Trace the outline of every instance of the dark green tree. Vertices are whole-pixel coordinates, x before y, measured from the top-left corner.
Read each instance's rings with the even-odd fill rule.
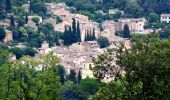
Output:
[[[79,84],[81,88],[89,94],[89,95],[93,95],[99,90],[101,86],[101,82],[98,81],[98,80],[90,78],[84,78],[86,79],[82,79]]]
[[[75,83],[77,83],[76,74],[76,72],[72,69],[71,68],[70,73],[68,77],[69,80]]]
[[[106,37],[100,36],[99,36],[97,41],[100,47],[100,48],[104,48],[109,46],[109,41]]]
[[[77,81],[79,84],[82,78],[82,74],[80,69],[79,71],[77,79]]]
[[[14,17],[15,16],[11,15],[10,20],[10,27],[14,27],[15,26],[15,22]]]
[[[64,45],[71,45],[72,43],[72,33],[70,33],[71,31],[71,26],[68,31],[65,27],[64,35],[63,40],[64,38]]]
[[[80,29],[79,20],[77,23],[77,42],[81,42],[81,33]]]
[[[77,35],[76,22],[75,18],[73,18],[72,21],[72,43],[76,43],[77,41]]]
[[[92,40],[96,40],[95,31],[94,27],[93,29],[92,38]]]
[[[126,38],[130,38],[131,37],[129,27],[126,23],[123,30],[123,37]]]
[[[4,41],[2,40],[4,39],[6,35],[6,31],[5,31],[4,27],[0,26],[0,41]]]
[[[12,6],[11,0],[5,0],[6,2],[6,12],[11,12]]]
[[[149,21],[151,23],[156,22],[156,24],[159,20],[159,16],[155,13],[153,13],[153,12],[149,14],[148,22]]]
[[[26,25],[28,22],[28,14],[26,14],[25,19]]]
[[[6,12],[3,5],[4,5],[4,1],[2,0],[0,2],[0,19],[4,19],[6,16]]]
[[[63,84],[65,83],[65,70],[63,66],[59,66],[58,69],[58,73],[60,77],[60,81],[62,85]]]

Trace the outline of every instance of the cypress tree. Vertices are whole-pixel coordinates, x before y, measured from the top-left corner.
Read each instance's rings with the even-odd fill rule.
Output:
[[[89,37],[90,35],[89,40],[90,41],[94,40],[93,39],[93,36],[91,31],[91,29],[89,35],[90,33]]]
[[[70,71],[69,77],[68,75],[69,80],[75,83],[77,83],[76,74],[76,73],[72,68]]]
[[[76,22],[74,17],[72,20],[72,39],[73,39],[72,43],[76,43],[77,42],[77,38],[76,35],[77,37],[77,33],[76,30],[77,32],[76,26]]]
[[[84,41],[87,41],[87,33],[85,33],[85,37]]]
[[[87,41],[91,40],[90,39],[90,35],[88,30],[87,32]]]
[[[94,41],[95,39],[96,41],[95,33],[95,29],[93,27],[93,35],[92,33],[93,37],[92,35]]]
[[[129,27],[127,24],[124,26],[123,35],[123,37],[126,38],[130,38],[131,37]]]
[[[78,76],[77,80],[78,78],[78,83],[80,83],[80,81],[82,78],[81,71],[79,70]]]
[[[71,26],[68,31],[65,26],[64,37],[64,45],[68,45],[72,44],[72,39],[70,31],[71,31]]]
[[[6,31],[5,31],[4,27],[0,26],[0,41],[4,41],[2,40],[4,39],[6,35]]]
[[[81,33],[80,29],[79,20],[77,23],[77,42],[81,42]]]
[[[58,73],[60,76],[60,80],[61,84],[64,84],[65,82],[64,73],[65,75],[65,70],[63,66],[59,66],[58,69]]]
[[[15,26],[14,16],[12,15],[11,14],[10,21],[10,26],[11,28]]]
[[[6,17],[6,13],[4,8],[3,5],[3,3],[4,5],[3,0],[0,0],[0,20],[5,18]]]
[[[6,2],[6,12],[11,12],[11,7],[12,9],[11,4],[11,0],[5,0]]]
[[[28,15],[26,13],[25,21],[27,25],[28,22]]]

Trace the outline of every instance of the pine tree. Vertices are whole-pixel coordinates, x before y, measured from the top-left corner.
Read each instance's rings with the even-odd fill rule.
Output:
[[[71,27],[70,26],[69,31],[65,28],[64,35],[64,45],[68,45],[72,44],[72,40],[70,31]]]
[[[12,7],[11,0],[5,0],[6,2],[6,12],[11,12]]]
[[[81,42],[81,33],[80,29],[79,20],[77,23],[77,42]]]
[[[78,78],[78,83],[80,83],[80,81],[82,78],[81,71],[79,70],[78,76],[77,80]]]
[[[26,13],[25,21],[27,25],[28,22],[28,15]]]
[[[127,24],[124,26],[123,35],[123,37],[126,38],[130,38],[131,37],[129,27]]]
[[[73,39],[72,43],[76,43],[77,42],[77,38],[76,35],[77,37],[77,33],[76,30],[77,32],[76,25],[76,21],[74,17],[72,20],[72,41]]]

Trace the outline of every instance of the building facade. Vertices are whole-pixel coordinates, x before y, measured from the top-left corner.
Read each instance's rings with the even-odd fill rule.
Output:
[[[160,18],[161,22],[163,22],[170,23],[170,14],[161,14]]]

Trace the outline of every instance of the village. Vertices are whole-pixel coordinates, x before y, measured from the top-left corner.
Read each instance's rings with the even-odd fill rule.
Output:
[[[69,9],[75,9],[74,7],[70,7],[68,6],[64,3],[45,3],[45,5],[48,11],[47,11],[52,17],[47,19],[43,19],[41,16],[35,15],[28,16],[28,23],[24,25],[24,26],[32,29],[36,31],[38,30],[37,24],[31,20],[34,18],[38,18],[40,19],[38,23],[41,24],[45,24],[49,23],[53,25],[55,31],[60,32],[64,32],[65,28],[67,28],[71,27],[73,18],[77,21],[79,21],[81,33],[81,40],[82,42],[73,43],[72,45],[68,46],[61,45],[59,46],[49,47],[49,43],[45,41],[42,43],[41,48],[35,48],[38,53],[35,57],[37,59],[41,59],[41,56],[45,55],[52,51],[55,53],[60,60],[61,65],[65,67],[67,75],[68,74],[69,74],[71,69],[75,70],[78,74],[79,69],[81,71],[83,79],[87,77],[93,77],[93,73],[90,69],[94,66],[92,60],[105,51],[108,48],[101,48],[99,46],[97,42],[98,41],[84,41],[85,39],[86,34],[90,31],[94,31],[96,37],[103,36],[109,39],[109,48],[115,48],[117,44],[122,43],[124,44],[126,48],[130,48],[130,40],[122,37],[117,36],[114,34],[118,31],[123,31],[123,29],[126,24],[128,25],[132,35],[132,33],[141,34],[148,34],[155,31],[153,30],[155,29],[145,29],[144,27],[147,22],[148,21],[144,18],[121,18],[116,22],[112,20],[105,20],[105,21],[101,23],[102,31],[99,26],[100,24],[89,19],[89,17],[84,15],[79,14],[70,12]],[[10,25],[10,19],[0,20],[0,25],[2,25],[6,30],[7,35],[6,36],[4,40],[4,42],[9,42],[13,40],[13,36],[11,31],[7,30]],[[161,22],[166,21],[164,22],[170,23],[170,14],[162,14],[160,20],[161,18]],[[23,6],[25,11],[28,12],[29,10],[29,4],[24,4]],[[21,43],[16,46],[19,48],[23,48],[26,46]],[[56,17],[59,17],[62,21],[63,22],[56,23]],[[109,76],[105,78],[106,83],[108,80],[106,79],[114,78],[114,77]],[[113,13],[117,11],[117,9],[115,10],[110,10],[109,13]]]

